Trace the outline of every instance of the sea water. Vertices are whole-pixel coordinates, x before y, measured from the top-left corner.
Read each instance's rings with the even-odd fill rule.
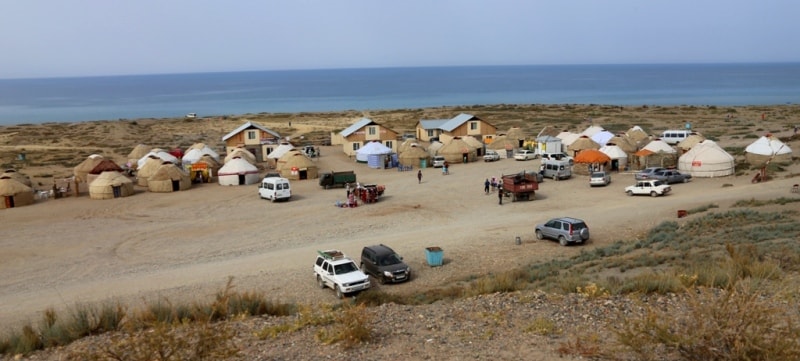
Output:
[[[0,125],[52,122],[181,117],[188,113],[197,113],[199,117],[254,113],[284,113],[415,108],[466,105],[521,104],[686,105],[715,105],[719,106],[788,104],[800,101],[800,63],[762,63],[758,64],[580,65],[438,67],[270,71],[26,79],[0,79]]]

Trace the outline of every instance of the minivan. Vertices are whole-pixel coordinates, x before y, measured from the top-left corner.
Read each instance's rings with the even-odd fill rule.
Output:
[[[688,130],[667,130],[662,133],[661,138],[662,140],[671,145],[675,145],[686,139],[692,132]]]
[[[569,160],[550,160],[542,159],[540,170],[540,174],[545,178],[551,178],[555,180],[563,179],[567,179],[571,177],[571,168]]]
[[[268,199],[273,202],[284,199],[287,200],[291,198],[291,194],[290,183],[288,179],[280,177],[265,177],[259,185],[259,196],[263,199]]]

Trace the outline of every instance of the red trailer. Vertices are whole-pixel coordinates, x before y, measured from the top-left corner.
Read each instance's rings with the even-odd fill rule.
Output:
[[[502,175],[502,191],[506,193],[506,195],[511,195],[512,201],[523,200],[531,200],[535,198],[535,191],[538,190],[537,174],[522,172],[516,174]]]

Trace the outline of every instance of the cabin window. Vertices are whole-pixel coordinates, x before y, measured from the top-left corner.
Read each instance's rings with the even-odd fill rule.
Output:
[[[354,143],[352,144],[352,148],[354,151],[358,151],[356,150],[360,149],[360,144],[358,143]]]
[[[376,133],[376,127],[369,127],[368,130],[369,135],[375,135]]]
[[[247,134],[247,139],[252,140],[257,139],[256,136],[256,131],[248,131]]]
[[[392,141],[386,141],[385,143],[386,147],[391,148],[392,148]]]
[[[470,122],[470,129],[473,130],[477,130],[478,128],[478,122]]]
[[[433,137],[434,135],[434,130],[427,130],[427,136],[429,137]]]

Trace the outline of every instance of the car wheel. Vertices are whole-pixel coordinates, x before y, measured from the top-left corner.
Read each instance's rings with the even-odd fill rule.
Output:
[[[689,178],[684,178],[683,181],[683,183],[688,183],[689,182]]]
[[[553,180],[557,180],[557,174],[553,174],[552,178]]]
[[[536,232],[535,232],[537,240],[542,240],[544,237],[541,231],[542,230],[536,230]]]
[[[650,195],[652,196],[650,197],[657,197],[658,195],[659,194],[655,191],[651,191]]]
[[[344,297],[344,293],[341,290],[338,285],[336,286],[335,287],[336,297],[340,299],[342,299]]]
[[[271,197],[270,201],[274,203],[276,199],[274,195],[273,197]]]
[[[628,196],[633,196],[633,192],[629,190],[629,191],[626,192]]]
[[[562,246],[567,246],[568,244],[568,242],[566,238],[562,235],[563,236],[559,236],[559,244]]]
[[[318,274],[316,277],[318,286],[323,289],[325,288],[325,285],[322,279]]]

